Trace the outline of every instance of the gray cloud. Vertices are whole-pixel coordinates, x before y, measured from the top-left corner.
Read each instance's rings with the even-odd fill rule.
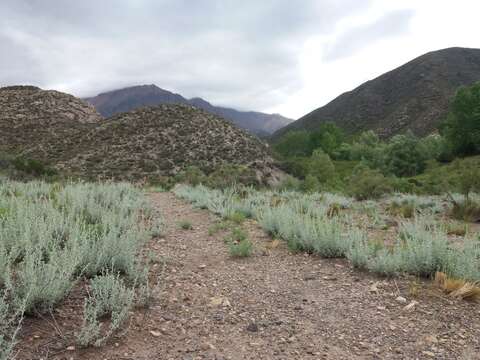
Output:
[[[395,36],[401,35],[408,31],[410,21],[414,15],[414,11],[409,9],[399,10],[390,12],[370,24],[353,28],[344,33],[336,39],[334,43],[329,45],[324,55],[324,60],[329,61],[333,61],[353,55],[356,51],[371,45],[380,40]]]
[[[330,33],[338,21],[364,9],[369,5],[368,1],[346,0],[306,0],[299,2],[288,0],[207,0],[203,1],[183,0],[89,0],[75,1],[53,0],[3,0],[0,4],[2,19],[0,26],[0,41],[5,54],[0,61],[0,84],[30,83],[46,88],[56,88],[81,96],[85,96],[119,87],[145,83],[154,83],[162,87],[176,91],[186,96],[201,96],[215,103],[260,110],[280,103],[289,93],[301,87],[298,59],[304,40],[310,36]],[[387,32],[395,31],[387,20],[378,26],[387,26]]]

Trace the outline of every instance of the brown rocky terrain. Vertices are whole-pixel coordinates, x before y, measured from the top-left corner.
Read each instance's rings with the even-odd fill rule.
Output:
[[[208,173],[223,164],[245,165],[256,171],[258,180],[272,177],[275,170],[267,147],[258,139],[233,125],[222,118],[189,105],[163,105],[120,114],[105,120],[95,110],[92,106],[73,96],[55,91],[47,91],[31,86],[15,86],[0,89],[0,153],[38,160],[67,174],[91,179],[98,178],[112,178],[124,180],[136,180],[173,175],[186,166],[196,165]]]
[[[426,135],[436,129],[446,116],[450,101],[458,87],[472,84],[480,80],[480,49],[454,48],[449,48],[428,53],[413,60],[402,66],[363,84],[351,91],[344,93],[326,105],[315,110],[275,133],[274,138],[278,137],[290,130],[315,130],[321,123],[332,122],[344,129],[349,133],[355,133],[367,130],[373,130],[383,137],[387,137],[410,130],[419,135]]]
[[[157,107],[143,108],[120,114],[106,120],[78,139],[74,139],[70,145],[70,156],[58,163],[58,167],[76,175],[85,175],[91,178],[112,178],[128,180],[174,175],[184,167],[194,165],[208,173],[223,164],[247,165],[257,171],[259,178],[270,177],[273,167],[273,159],[269,156],[267,147],[255,137],[238,128],[221,118],[189,105],[161,105]]]
[[[46,91],[32,86],[12,86],[0,88],[0,152],[23,155],[47,162],[54,162],[67,148],[68,143],[84,133],[100,122],[102,118],[91,105],[71,95],[51,90]]]

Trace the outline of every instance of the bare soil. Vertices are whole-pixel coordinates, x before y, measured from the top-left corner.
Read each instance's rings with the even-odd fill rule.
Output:
[[[81,324],[82,284],[57,310],[41,319],[27,319],[22,330],[17,359],[183,359],[461,359],[480,359],[480,304],[451,299],[433,287],[430,281],[409,278],[385,279],[355,270],[345,260],[331,260],[305,254],[292,254],[283,243],[274,242],[251,220],[242,225],[255,245],[254,255],[243,259],[232,259],[224,242],[225,231],[209,237],[208,228],[218,220],[206,210],[194,209],[170,193],[151,193],[151,200],[165,218],[167,229],[164,238],[154,239],[149,245],[149,256],[155,260],[151,276],[160,280],[154,291],[150,308],[132,313],[130,324],[124,331],[100,348],[78,349],[73,342],[73,331]],[[184,231],[177,224],[182,220],[191,221],[193,229]]]

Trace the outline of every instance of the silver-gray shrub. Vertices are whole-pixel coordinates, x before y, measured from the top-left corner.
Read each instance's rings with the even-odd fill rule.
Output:
[[[325,257],[347,257],[355,267],[367,269],[373,272],[385,275],[393,275],[407,273],[423,276],[431,276],[437,271],[444,271],[452,276],[476,281],[480,280],[480,240],[467,240],[463,246],[455,246],[450,243],[444,229],[429,214],[441,211],[443,205],[439,197],[422,197],[398,195],[389,201],[408,201],[424,211],[411,222],[406,222],[401,225],[397,239],[392,245],[369,241],[367,232],[348,226],[348,218],[344,216],[328,217],[328,209],[331,204],[338,204],[342,207],[351,207],[365,211],[371,211],[370,217],[376,222],[381,223],[382,219],[378,209],[378,204],[373,202],[363,202],[359,205],[351,205],[351,199],[331,194],[323,193],[304,194],[290,191],[281,192],[275,191],[248,191],[245,196],[241,196],[233,189],[221,191],[199,186],[195,187],[184,186],[177,188],[177,195],[196,204],[202,204],[206,208],[220,215],[233,211],[244,211],[256,218],[263,229],[269,233],[286,241],[293,250],[315,253]]]
[[[91,345],[100,346],[127,320],[129,312],[133,305],[135,293],[134,289],[128,288],[118,274],[106,273],[103,275],[97,276],[92,279],[90,283],[90,287],[89,298],[85,300],[84,307],[84,319],[81,331],[77,333],[77,342],[82,346],[87,346]],[[105,316],[109,316],[110,322],[108,329],[102,331],[102,325],[99,320]]]
[[[448,239],[446,235],[439,226],[430,218],[418,218],[412,222],[405,223],[401,226],[398,239],[394,251],[401,254],[403,262],[403,271],[422,276],[429,276],[433,274],[437,271],[445,271],[449,268],[450,250]]]
[[[160,231],[161,223],[148,207],[142,191],[128,184],[68,184],[64,186],[39,182],[21,183],[5,181],[0,184],[0,291],[8,288],[10,295],[8,299],[10,312],[17,312],[21,305],[25,311],[31,313],[48,309],[64,298],[80,277],[89,277],[102,273],[107,270],[125,275],[130,282],[135,281],[144,268],[139,256],[143,245],[151,234],[151,225],[158,220],[156,231]]]
[[[267,207],[260,212],[259,219],[259,223],[266,231],[279,237],[285,240],[291,249],[297,251],[304,251],[318,254],[325,257],[344,257],[348,246],[346,239],[342,234],[342,226],[337,218],[330,219],[324,213],[316,208],[307,206],[302,202],[293,202],[290,204],[284,204],[275,208]]]
[[[452,277],[474,281],[480,281],[480,239],[467,238],[461,248],[454,248],[450,255],[448,267],[447,271]]]

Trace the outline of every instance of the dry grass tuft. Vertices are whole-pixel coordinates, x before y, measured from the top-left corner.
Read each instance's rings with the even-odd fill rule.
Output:
[[[441,272],[436,272],[434,283],[451,297],[459,299],[478,301],[480,300],[480,288],[477,283],[474,283],[459,279],[455,279],[449,278],[446,274]]]

